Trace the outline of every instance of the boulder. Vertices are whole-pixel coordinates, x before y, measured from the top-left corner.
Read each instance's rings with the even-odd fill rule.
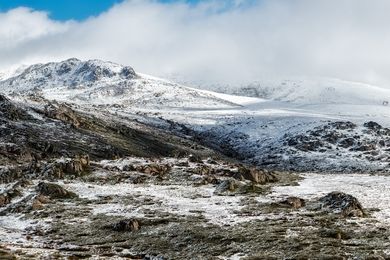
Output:
[[[10,203],[10,198],[5,194],[0,194],[0,207],[4,207],[8,204]]]
[[[188,160],[189,162],[196,163],[203,163],[202,159],[198,156],[191,154],[190,156],[189,154]]]
[[[345,217],[363,217],[365,214],[362,206],[358,200],[353,196],[342,192],[334,191],[319,199],[319,201],[322,205],[322,207],[334,213],[339,214]]]
[[[44,208],[44,207],[43,203],[38,200],[39,199],[34,199],[32,202],[32,209],[35,210],[39,210]]]
[[[117,231],[125,232],[132,231],[136,231],[140,229],[140,224],[138,220],[134,219],[125,219],[127,220],[122,220],[112,225],[112,230]]]
[[[239,181],[237,181],[233,179],[225,179],[227,180],[223,180],[220,184],[218,184],[214,192],[214,194],[218,195],[222,194],[226,192],[233,192],[240,186],[238,182]]]
[[[369,129],[374,130],[378,130],[382,129],[382,126],[379,124],[373,121],[371,121],[364,123],[364,125],[363,126]]]
[[[56,178],[57,179],[61,179],[65,177],[67,175],[73,175],[77,177],[81,176],[85,173],[89,171],[90,163],[89,156],[87,155],[82,155],[72,159],[58,160],[53,163],[46,165],[45,169],[43,171],[44,175],[48,177]]]
[[[157,176],[163,176],[170,172],[171,168],[171,166],[167,164],[150,164],[146,165],[141,165],[136,167],[136,171],[143,173],[152,175]]]
[[[56,199],[65,199],[75,198],[79,197],[73,192],[67,190],[60,186],[60,185],[52,183],[40,182],[37,186],[37,190],[40,195],[48,196],[49,198]]]
[[[301,198],[295,197],[289,197],[284,200],[280,202],[280,204],[296,209],[298,209],[305,206],[305,200]]]
[[[242,166],[238,168],[238,173],[236,173],[233,177],[240,180],[249,180],[257,184],[263,184],[276,182],[279,180],[278,179],[274,174],[264,170],[260,170],[255,168],[249,168]]]
[[[217,172],[216,171],[214,168],[207,165],[203,165],[196,167],[190,170],[194,173],[200,175],[213,175]]]

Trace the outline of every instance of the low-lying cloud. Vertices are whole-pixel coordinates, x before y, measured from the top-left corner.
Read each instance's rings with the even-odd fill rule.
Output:
[[[0,68],[4,69],[13,65],[60,60],[75,57],[83,59],[104,59],[132,66],[138,71],[158,76],[177,75],[190,80],[217,80],[231,82],[275,77],[308,76],[334,77],[348,80],[361,81],[384,86],[390,82],[390,17],[387,12],[390,8],[390,1],[386,0],[292,0],[262,0],[254,1],[240,0],[232,1],[228,8],[225,1],[205,1],[196,5],[181,2],[161,3],[150,0],[132,0],[116,5],[106,12],[81,22],[74,21],[62,22],[51,20],[45,12],[23,8],[19,8],[0,14]]]

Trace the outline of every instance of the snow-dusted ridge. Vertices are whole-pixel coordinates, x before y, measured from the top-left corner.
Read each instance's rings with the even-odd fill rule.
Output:
[[[112,104],[136,107],[161,107],[161,106],[174,108],[227,107],[236,105],[231,102],[210,93],[203,92],[160,79],[142,74],[138,74],[130,66],[122,66],[114,63],[97,60],[82,61],[73,58],[62,62],[57,62],[33,65],[26,68],[16,76],[10,77],[0,82],[0,88],[4,92],[11,94],[41,93],[47,99],[73,103],[103,105],[112,105]]]

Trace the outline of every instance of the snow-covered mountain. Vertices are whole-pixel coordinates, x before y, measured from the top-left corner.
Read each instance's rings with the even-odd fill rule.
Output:
[[[198,88],[235,95],[261,98],[299,104],[365,104],[376,105],[385,103],[390,101],[390,89],[362,83],[330,78],[305,78],[301,77],[285,80],[262,80],[232,84],[230,83],[199,81],[179,80],[178,82]]]
[[[70,59],[62,62],[33,65],[24,69],[17,74],[0,82],[0,89],[9,94],[39,94],[48,99],[66,102],[71,102],[83,104],[108,105],[112,104],[121,105],[128,105],[142,107],[157,107],[161,106],[172,107],[191,107],[195,104],[200,104],[205,107],[226,106],[230,103],[210,94],[192,89],[146,75],[138,74],[130,67],[117,64],[110,62],[105,62],[97,60],[81,61],[77,59]]]
[[[39,107],[39,98],[67,104],[81,111],[100,117],[112,118],[124,121],[136,118],[143,123],[159,127],[178,135],[186,136],[244,161],[271,168],[288,169],[303,171],[347,171],[386,170],[390,159],[390,131],[385,127],[389,125],[390,111],[388,104],[390,97],[390,90],[370,85],[331,79],[311,79],[255,83],[246,88],[225,90],[229,94],[191,88],[161,79],[137,73],[130,67],[97,60],[85,61],[71,59],[57,63],[39,64],[24,68],[0,81],[1,91],[20,103],[31,103]],[[247,96],[231,95],[231,93],[245,94]],[[377,126],[372,121],[382,124]]]

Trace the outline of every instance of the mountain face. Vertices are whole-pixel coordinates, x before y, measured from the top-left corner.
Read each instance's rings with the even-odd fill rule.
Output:
[[[46,88],[57,87],[77,88],[84,87],[90,87],[97,84],[109,83],[118,83],[136,78],[137,76],[133,69],[130,67],[121,66],[113,63],[94,60],[83,62],[77,59],[71,59],[57,63],[39,64],[28,67],[19,74],[6,80],[2,83],[4,87],[13,88],[17,91],[41,90]]]
[[[315,255],[322,259],[388,257],[390,229],[387,221],[390,217],[388,189],[389,184],[390,142],[388,90],[362,84],[331,80],[288,82],[254,85],[240,90],[241,96],[196,89],[138,73],[130,67],[97,60],[85,61],[70,59],[62,62],[32,65],[0,77],[0,258],[90,258],[103,257],[145,259],[206,259],[211,256],[217,259],[247,259],[311,258]]]

